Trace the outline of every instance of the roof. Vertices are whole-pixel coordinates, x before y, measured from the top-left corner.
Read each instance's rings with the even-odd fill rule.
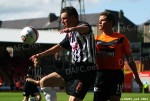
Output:
[[[94,13],[92,14],[86,14],[85,18],[86,20],[90,25],[97,26],[97,24],[99,17],[99,13]]]
[[[39,34],[39,37],[36,43],[45,43],[49,44],[49,43],[53,44],[57,44],[62,41],[65,36],[65,34],[60,34],[60,32],[58,31],[53,31],[45,30],[47,31],[42,30],[38,30]],[[0,34],[2,34],[4,35],[1,35],[0,40],[0,42],[15,42],[22,43],[22,42],[21,38],[19,34],[21,31],[21,29],[6,29],[0,28]]]
[[[39,29],[58,29],[59,27],[59,17],[56,17],[55,14],[50,14],[55,16],[54,19],[52,19],[48,17],[43,18],[27,19],[17,20],[3,21],[2,20],[1,25],[0,27],[3,28],[10,28],[17,29],[21,29],[27,26],[34,26],[34,28]],[[91,25],[93,26],[97,26],[97,24],[99,17],[99,13],[93,13],[91,14],[85,14],[85,18],[86,22],[87,22]],[[124,16],[123,19],[123,24],[126,25],[131,25],[135,26],[135,24],[129,20],[129,19]],[[117,11],[109,10],[105,9],[110,12],[114,15],[116,19],[116,24],[118,20],[118,16],[119,12]],[[52,16],[51,16],[52,18],[54,17]],[[49,20],[51,19],[51,21]]]
[[[150,24],[150,20],[149,20],[145,22],[144,25],[149,25]]]
[[[59,17],[58,19],[52,22],[48,23],[45,27],[45,29],[58,29],[59,27]]]
[[[27,26],[34,26],[34,28],[39,29],[46,27],[45,26],[49,21],[49,19],[47,18],[37,18],[33,19],[29,19],[15,20],[3,21],[1,25],[1,28],[8,28],[17,29],[21,29]]]
[[[136,25],[126,17],[125,16],[123,13],[123,17],[121,21],[123,25],[127,25],[134,26]],[[118,11],[109,10],[105,9],[110,12],[114,15],[116,20],[116,24],[117,24],[119,17],[118,19],[119,13]],[[120,12],[123,12],[121,9]]]
[[[99,17],[99,13],[94,13],[96,14],[86,14],[85,18],[87,23],[88,23],[93,26],[97,26],[97,22]],[[46,24],[48,25],[44,27],[48,29],[50,28],[51,29],[55,29],[59,28],[59,17],[58,19],[48,24]]]

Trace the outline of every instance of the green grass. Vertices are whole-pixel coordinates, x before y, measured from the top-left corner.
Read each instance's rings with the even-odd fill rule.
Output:
[[[122,96],[121,101],[150,101],[150,93],[145,94],[143,93],[123,93]],[[23,92],[0,92],[0,101],[22,101],[23,98],[22,93]],[[66,93],[62,92],[58,92],[60,93],[57,93],[58,99],[58,101],[68,101],[68,97],[69,97]],[[93,98],[93,93],[88,93],[85,98],[84,101],[94,101],[92,100]],[[42,101],[45,101],[45,99],[43,95],[43,93],[41,93],[43,98],[42,97]]]
[[[0,92],[0,101],[22,101],[23,97],[22,92]],[[63,92],[59,92],[58,94],[57,92],[58,101],[68,101],[69,96],[67,94]],[[83,101],[93,101],[91,100],[93,97],[93,93],[88,93],[85,100]],[[43,95],[43,93],[41,93],[42,97],[42,101],[45,101],[45,99]]]
[[[121,99],[121,101],[150,101],[150,93],[123,93]]]

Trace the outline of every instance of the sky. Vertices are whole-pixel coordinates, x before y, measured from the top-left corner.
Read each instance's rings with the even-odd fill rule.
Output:
[[[0,21],[12,20],[23,19],[37,18],[48,17],[49,13],[54,13],[58,16],[60,15],[61,3],[62,0],[0,0]],[[131,21],[136,24],[142,24],[147,21],[150,20],[150,0],[83,0],[84,2],[85,10],[85,14],[99,13],[105,10],[106,9],[110,10],[117,11],[123,10],[124,14],[124,16],[128,18]],[[78,9],[79,7],[78,0],[70,0],[71,1],[71,5],[75,7]],[[66,4],[69,5],[70,5],[70,4]]]

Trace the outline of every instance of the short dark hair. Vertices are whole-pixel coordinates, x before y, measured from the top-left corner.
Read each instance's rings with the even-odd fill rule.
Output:
[[[107,17],[107,21],[108,20],[113,22],[113,28],[115,25],[115,18],[113,14],[108,11],[104,10],[106,11],[100,13],[100,16],[103,15]]]
[[[69,17],[74,16],[78,19],[78,13],[76,9],[72,6],[67,6],[69,7],[65,7],[61,10],[61,14],[65,12],[67,12],[67,13]]]

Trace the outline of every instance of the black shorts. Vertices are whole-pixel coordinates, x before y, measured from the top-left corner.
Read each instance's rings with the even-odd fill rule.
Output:
[[[109,100],[111,96],[117,96],[121,97],[121,94],[123,86],[124,78],[124,74],[122,70],[100,70],[96,72],[98,73],[97,74],[94,86],[94,101],[107,100]]]
[[[94,83],[96,75],[96,66],[93,64],[75,64],[77,65],[73,65],[69,68],[64,70],[62,70],[58,72],[57,73],[65,80],[66,84],[66,93],[69,95],[71,95],[79,98],[82,99],[84,98],[86,94],[89,89]]]
[[[33,94],[40,92],[39,91],[36,84],[35,84],[31,82],[25,81],[23,92],[23,96],[30,96],[31,94],[32,97],[36,95]]]

